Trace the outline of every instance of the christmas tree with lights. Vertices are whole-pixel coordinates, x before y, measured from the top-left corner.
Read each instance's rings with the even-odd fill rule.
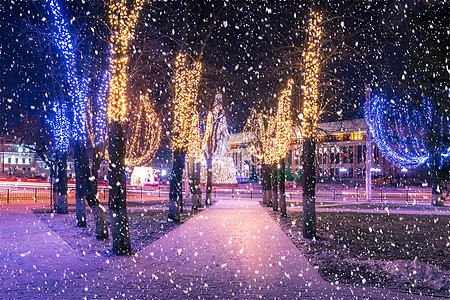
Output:
[[[225,115],[220,101],[216,101],[215,106],[212,112],[214,121],[216,120],[212,130],[213,131],[212,135],[217,139],[217,146],[213,154],[212,167],[212,183],[237,183],[236,176],[236,169],[231,155],[230,142],[230,135]],[[206,183],[207,176],[207,172],[206,168],[202,168],[201,175],[201,181]],[[206,161],[204,158],[203,163],[206,167]],[[221,95],[219,99],[221,100]]]

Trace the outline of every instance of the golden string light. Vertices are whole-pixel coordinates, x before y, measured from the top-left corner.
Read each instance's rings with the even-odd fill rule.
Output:
[[[177,57],[176,61],[175,82],[174,116],[173,131],[173,140],[172,140],[174,149],[188,149],[190,153],[195,153],[198,143],[200,134],[199,129],[199,118],[196,107],[196,103],[201,75],[202,66],[200,62],[195,62],[189,67],[186,62],[187,58],[186,53],[180,53]]]
[[[149,99],[148,95],[140,96],[140,102],[138,107],[135,112],[132,112],[132,116],[129,121],[128,129],[129,135],[127,140],[126,163],[127,166],[141,166],[150,164],[159,146],[161,138],[161,125],[153,106]]]
[[[88,137],[91,143],[91,145],[95,146],[97,140],[95,134],[95,113],[93,107],[92,99],[89,99],[87,103],[87,110],[86,108],[87,116],[87,123],[86,121],[87,133]]]
[[[292,122],[291,113],[291,97],[294,80],[289,79],[286,87],[281,93],[278,103],[277,112],[275,116],[270,116],[263,112],[258,112],[254,109],[252,109],[243,131],[244,136],[244,140],[247,145],[247,149],[256,159],[265,164],[272,164],[277,163],[284,158],[291,141]]]
[[[305,81],[303,87],[303,94],[304,98],[303,105],[303,114],[302,135],[305,137],[310,137],[315,134],[319,114],[318,107],[318,87],[320,68],[320,49],[322,34],[322,29],[321,24],[323,19],[321,14],[317,12],[311,12],[310,19],[308,25],[308,40],[305,58]]]
[[[108,108],[107,113],[109,122],[114,121],[124,121],[127,110],[126,99],[126,91],[127,79],[126,68],[128,60],[127,52],[129,43],[133,37],[139,14],[146,0],[136,0],[131,11],[127,8],[126,1],[118,1],[111,0],[109,12],[109,19],[111,27],[111,63],[110,61],[111,77],[109,87]]]
[[[283,159],[286,156],[287,150],[291,142],[292,121],[291,114],[291,99],[292,89],[294,81],[289,78],[286,89],[282,91],[279,99],[276,118],[276,145],[277,155],[279,160]]]
[[[259,161],[264,164],[271,164],[276,161],[275,140],[276,120],[274,116],[269,116],[263,112],[259,112],[254,109],[252,109],[245,125],[243,133],[244,137],[244,141],[247,145],[248,151]]]

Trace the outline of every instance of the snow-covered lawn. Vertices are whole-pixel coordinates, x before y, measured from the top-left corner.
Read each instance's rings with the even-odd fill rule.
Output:
[[[288,210],[288,218],[280,218],[279,213],[268,211],[277,220],[281,227],[299,249],[306,254],[311,263],[316,267],[323,278],[328,281],[356,285],[366,285],[439,295],[450,295],[450,256],[448,255],[450,246],[450,215],[421,215],[419,211],[415,214],[403,214],[344,212],[317,212],[317,223],[318,235],[316,241],[307,241],[302,238],[302,222],[301,211]]]
[[[168,210],[165,205],[158,202],[132,202],[128,204],[128,213],[132,248],[134,252],[141,250],[153,242],[180,225],[194,213],[191,210],[191,206],[187,206],[182,214],[182,223],[171,223],[167,222]],[[87,212],[88,228],[78,228],[76,225],[76,216],[73,209],[67,214],[61,214],[42,212],[35,212],[39,219],[49,226],[50,229],[54,231],[70,246],[81,255],[86,256],[107,257],[112,255],[112,243],[111,234],[109,239],[105,241],[100,241],[95,238],[95,224],[92,213]],[[109,224],[110,219],[107,212],[107,219]]]

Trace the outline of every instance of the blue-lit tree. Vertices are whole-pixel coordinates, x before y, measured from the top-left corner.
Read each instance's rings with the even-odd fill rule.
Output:
[[[73,117],[72,124],[72,137],[75,143],[75,159],[76,193],[76,204],[77,226],[82,227],[86,227],[86,212],[85,201],[86,181],[83,177],[87,175],[82,173],[82,162],[80,152],[82,145],[86,138],[86,119],[87,89],[88,84],[86,79],[80,79],[77,73],[76,58],[72,38],[68,28],[68,24],[62,14],[60,4],[55,0],[50,0],[48,2],[53,21],[54,28],[52,32],[54,41],[63,58],[66,74],[65,78],[69,89],[69,94]]]
[[[59,4],[56,0],[48,0],[49,10],[52,17],[54,26],[52,31],[54,42],[62,55],[66,72],[65,77],[69,92],[71,112],[71,128],[72,138],[74,142],[75,156],[76,192],[76,205],[77,225],[80,227],[86,227],[86,212],[85,201],[87,200],[93,212],[96,222],[97,227],[96,232],[98,238],[102,239],[108,236],[104,211],[100,206],[97,198],[93,196],[96,189],[90,179],[89,161],[86,150],[87,134],[86,112],[88,99],[88,80],[80,76],[81,72],[77,67],[77,60],[71,34],[69,30],[69,25],[62,13]],[[104,83],[100,88],[98,97],[104,100],[107,89],[107,83]],[[98,120],[106,119],[106,107],[104,104],[102,109],[98,112],[105,115]],[[103,77],[105,82],[110,78],[107,74]],[[99,130],[105,127],[99,126]],[[106,124],[105,120],[102,124]]]
[[[450,165],[450,92],[449,88],[450,76],[448,69],[448,46],[450,42],[448,31],[450,24],[450,2],[432,8],[419,15],[409,19],[410,34],[407,41],[411,46],[402,78],[404,91],[402,98],[384,99],[378,96],[371,100],[370,107],[366,107],[366,117],[372,134],[383,155],[398,167],[413,168],[423,165],[428,166],[432,191],[432,205],[443,205],[442,190],[450,179],[449,169]]]
[[[57,172],[57,198],[54,199],[58,213],[68,213],[67,186],[67,158],[69,146],[69,122],[67,104],[63,102],[55,101],[52,108],[52,117],[48,120],[51,130],[55,147]]]
[[[442,180],[446,178],[446,167],[450,160],[450,124],[449,115],[437,105],[435,101],[424,99],[419,102],[404,100],[396,98],[389,100],[376,95],[366,106],[365,116],[370,132],[382,155],[397,167],[409,169],[425,165],[430,169],[430,179],[432,186],[432,205],[443,205],[442,190]]]

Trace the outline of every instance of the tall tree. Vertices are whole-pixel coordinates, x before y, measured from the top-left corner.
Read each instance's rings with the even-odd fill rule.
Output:
[[[322,22],[324,17],[319,13],[312,10],[308,24],[307,40],[305,53],[303,95],[303,122],[302,126],[303,144],[303,195],[302,199],[303,211],[303,236],[311,240],[316,234],[315,192],[315,184],[316,180],[315,167],[315,136],[319,114],[319,106],[318,102],[319,92],[319,75],[321,71],[321,56]]]
[[[281,215],[285,217],[287,216],[285,193],[285,159],[291,140],[293,122],[291,115],[291,97],[294,80],[288,79],[287,86],[281,93],[278,103],[276,118],[276,131],[275,135],[277,159],[277,164],[279,164],[279,168],[277,167],[280,179],[280,201]]]
[[[245,125],[243,133],[243,137],[246,147],[253,157],[257,159],[261,163],[263,170],[262,186],[263,192],[263,204],[270,206],[272,206],[272,198],[271,171],[271,167],[274,163],[276,157],[275,152],[274,137],[275,139],[276,122],[274,116],[270,116],[267,111],[259,112],[254,109],[252,109]]]
[[[174,160],[171,175],[169,199],[169,211],[168,220],[174,222],[179,222],[182,197],[182,178],[184,167],[184,163],[186,152],[189,148],[194,149],[196,139],[195,135],[198,128],[198,115],[195,107],[201,73],[201,63],[197,62],[190,67],[187,63],[187,53],[180,53],[177,58],[175,76],[175,98],[173,132],[172,143]]]
[[[67,184],[68,179],[67,176],[67,158],[69,147],[69,122],[67,106],[64,102],[55,101],[53,105],[53,117],[47,121],[50,125],[56,152],[55,158],[56,156],[57,182],[57,199],[54,200],[57,208],[57,213],[68,213]]]
[[[85,191],[86,174],[82,173],[82,162],[80,152],[86,139],[86,120],[87,90],[87,79],[81,79],[77,73],[77,69],[75,53],[72,39],[67,22],[63,16],[59,3],[55,0],[49,0],[49,7],[54,23],[53,35],[56,46],[61,53],[64,60],[64,64],[66,72],[66,80],[68,84],[70,99],[70,103],[72,110],[73,119],[71,123],[72,127],[72,137],[75,143],[74,147],[75,151],[76,200],[76,206],[77,226],[82,227],[86,227],[86,220]]]
[[[184,9],[184,13],[180,52],[176,59],[174,80],[175,84],[173,104],[173,126],[172,135],[173,163],[171,175],[169,198],[169,209],[168,220],[172,222],[179,222],[182,199],[182,178],[186,153],[188,150],[193,155],[195,149],[200,146],[199,121],[199,112],[197,99],[202,69],[202,65],[201,61],[209,38],[222,8],[225,5],[219,1],[204,1],[195,2],[187,0]],[[188,62],[191,57],[192,63]]]
[[[109,183],[110,189],[108,206],[111,219],[111,231],[113,239],[113,251],[119,255],[131,253],[131,245],[129,231],[128,218],[126,208],[126,191],[125,160],[126,154],[123,125],[126,117],[127,109],[127,68],[128,56],[127,52],[131,41],[133,37],[137,21],[145,0],[134,0],[129,10],[126,1],[111,0],[109,6],[109,20],[111,28],[111,78],[109,84],[108,111],[109,133],[108,131],[110,164],[109,173]]]
[[[86,199],[92,211],[96,226],[96,238],[102,240],[108,238],[108,234],[107,223],[105,213],[105,209],[100,205],[100,201],[97,197],[98,189],[98,183],[99,171],[101,164],[105,157],[106,148],[107,120],[106,109],[107,111],[107,101],[108,85],[110,74],[109,70],[106,70],[102,77],[97,96],[90,99],[88,103],[87,116],[87,130],[92,149],[92,166],[90,170],[83,170],[89,174],[87,184]],[[84,151],[83,157],[87,157],[87,151]]]

